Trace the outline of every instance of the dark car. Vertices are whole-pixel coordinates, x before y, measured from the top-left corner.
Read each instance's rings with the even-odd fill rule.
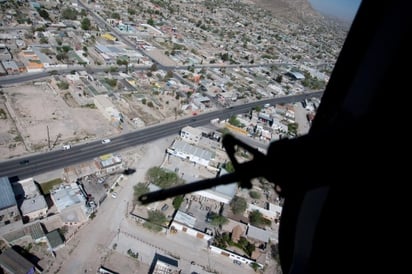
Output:
[[[125,169],[123,172],[123,174],[128,175],[132,174],[136,172],[136,170],[131,168],[127,168],[129,169]]]
[[[27,165],[29,162],[30,161],[26,159],[21,161],[20,160],[20,165]]]

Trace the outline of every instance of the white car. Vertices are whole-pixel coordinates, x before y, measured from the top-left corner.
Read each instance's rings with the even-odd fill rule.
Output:
[[[101,143],[104,144],[110,143],[112,141],[109,139],[103,139]]]
[[[117,192],[112,192],[111,194],[112,198],[117,198]]]
[[[65,150],[69,150],[71,147],[71,145],[63,145],[63,148],[61,149]]]

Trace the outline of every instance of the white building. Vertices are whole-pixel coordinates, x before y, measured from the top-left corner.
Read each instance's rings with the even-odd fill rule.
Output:
[[[79,186],[75,183],[68,185],[60,185],[60,187],[51,191],[50,195],[60,214],[60,217],[64,224],[69,225],[79,225],[87,221],[87,216],[86,214],[87,210],[85,206],[86,202],[81,192]]]
[[[200,148],[183,141],[175,140],[173,144],[167,149],[167,152],[172,155],[179,157],[204,166],[210,167],[210,163],[215,157],[215,153],[206,149]]]
[[[275,221],[275,219],[278,219],[281,214],[282,209],[283,208],[274,204],[269,203],[269,208],[267,209],[251,204],[248,204],[248,206],[247,211],[250,212],[258,210],[263,216],[265,218],[272,221]]]
[[[200,129],[191,127],[192,126],[187,126],[183,128],[182,129],[180,133],[180,137],[186,142],[190,144],[198,144],[202,136],[202,132]]]

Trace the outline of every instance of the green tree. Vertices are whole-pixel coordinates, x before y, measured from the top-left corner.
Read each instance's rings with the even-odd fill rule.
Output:
[[[147,171],[146,176],[147,180],[152,183],[162,188],[167,188],[171,186],[183,183],[183,180],[174,172],[163,169],[159,167],[152,167]]]
[[[152,64],[150,68],[150,72],[151,70],[152,72],[157,70],[158,69],[156,64]]]
[[[112,87],[115,87],[117,84],[117,79],[106,78],[104,79],[106,83]]]
[[[221,54],[221,57],[222,61],[228,61],[229,59],[229,54],[227,53],[223,53],[225,54]]]
[[[236,172],[235,171],[235,169],[231,161],[227,161],[224,165],[224,169],[230,173]]]
[[[243,214],[247,207],[247,202],[245,198],[237,196],[236,196],[231,200],[230,205],[231,209],[233,213],[237,215],[239,214]]]
[[[40,39],[40,43],[43,44],[48,44],[48,40],[47,37],[43,37]]]
[[[136,13],[136,10],[135,10],[131,8],[127,8],[127,10],[128,14],[133,15],[137,14]]]
[[[69,87],[69,83],[65,81],[60,81],[62,82],[58,82],[57,85],[61,90],[67,90]]]
[[[142,195],[149,192],[149,187],[142,183],[137,183],[133,188],[134,193],[134,197],[133,201],[135,205],[136,204],[138,203],[138,198]]]
[[[174,198],[172,203],[174,208],[177,210],[179,209],[184,199],[184,196],[182,195],[178,195],[180,196],[177,196]]]
[[[61,47],[62,51],[65,53],[67,53],[73,49],[69,46],[67,45],[65,45]]]
[[[288,132],[294,135],[297,135],[298,124],[296,123],[289,123],[288,126]]]
[[[46,20],[47,20],[51,21],[50,20],[49,14],[45,9],[41,8],[37,10],[40,16]]]
[[[83,17],[87,16],[87,11],[84,9],[82,9],[80,13],[81,17]]]
[[[166,223],[167,220],[164,214],[160,211],[159,210],[153,211],[149,210],[151,211],[148,211],[148,216],[147,221],[144,225],[144,227],[154,231],[160,231],[162,230],[162,226]]]
[[[276,82],[281,83],[283,79],[283,77],[280,73],[279,76],[278,74],[275,80]]]
[[[69,8],[65,8],[62,12],[61,15],[63,19],[74,20],[78,19],[77,18],[77,14],[78,15],[77,11],[73,8],[67,7]]]
[[[244,127],[244,125],[238,120],[236,116],[232,116],[229,118],[229,122],[228,120],[229,124],[230,124],[237,127]]]
[[[261,198],[261,194],[259,192],[255,191],[251,190],[253,191],[249,191],[249,196],[254,199],[259,199]]]
[[[128,64],[129,64],[128,60],[127,60],[123,58],[121,58],[117,59],[117,65],[122,66],[120,65],[125,65],[126,71],[127,74],[128,72]]]
[[[257,112],[259,112],[263,109],[262,108],[261,106],[257,106],[253,109]]]
[[[220,226],[225,224],[228,223],[228,219],[225,217],[214,212],[212,212],[209,214],[209,218],[211,221],[210,223],[214,226]]]
[[[112,18],[115,19],[120,20],[120,14],[116,12],[113,12],[111,15]]]
[[[261,226],[270,225],[271,223],[271,221],[264,218],[261,212],[257,210],[253,211],[249,214],[249,221],[252,225],[257,226]]]
[[[81,28],[84,30],[90,30],[91,24],[90,20],[86,17],[81,21]]]
[[[166,76],[165,74],[164,80],[167,80],[173,78],[173,71],[169,70],[168,72],[167,70]]]
[[[147,24],[153,26],[154,26],[154,22],[153,18],[149,18],[147,21]]]
[[[161,211],[157,210],[153,211],[149,211],[148,214],[148,221],[150,221],[152,223],[160,225],[164,225],[167,220],[165,216]]]

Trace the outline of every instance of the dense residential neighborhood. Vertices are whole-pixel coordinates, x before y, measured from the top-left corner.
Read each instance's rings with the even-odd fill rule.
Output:
[[[285,138],[294,138],[307,133],[319,107],[321,94],[328,81],[347,32],[347,26],[316,13],[305,0],[297,1],[301,8],[295,17],[286,15],[297,7],[291,5],[282,16],[275,12],[278,7],[264,8],[256,1],[242,0],[238,1],[222,0],[136,1],[111,0],[31,1],[0,1],[0,143],[1,163],[18,159],[18,171],[33,166],[32,176],[17,176],[0,169],[0,268],[8,273],[252,273],[280,273],[278,253],[278,231],[283,203],[271,183],[259,177],[253,180],[251,189],[242,189],[236,182],[145,205],[139,204],[138,197],[148,192],[217,177],[233,172],[234,168],[222,144],[225,134],[231,134],[265,154],[270,143]],[[130,135],[181,120],[188,122],[169,134],[137,142]],[[49,171],[40,163],[34,166],[34,155],[64,156],[68,164]],[[235,154],[243,162],[252,158],[248,151],[240,149]],[[74,160],[81,154],[86,154],[86,145],[94,154],[85,161]],[[215,112],[214,118],[205,123],[200,117]],[[245,111],[239,109],[249,103],[255,104]]]

